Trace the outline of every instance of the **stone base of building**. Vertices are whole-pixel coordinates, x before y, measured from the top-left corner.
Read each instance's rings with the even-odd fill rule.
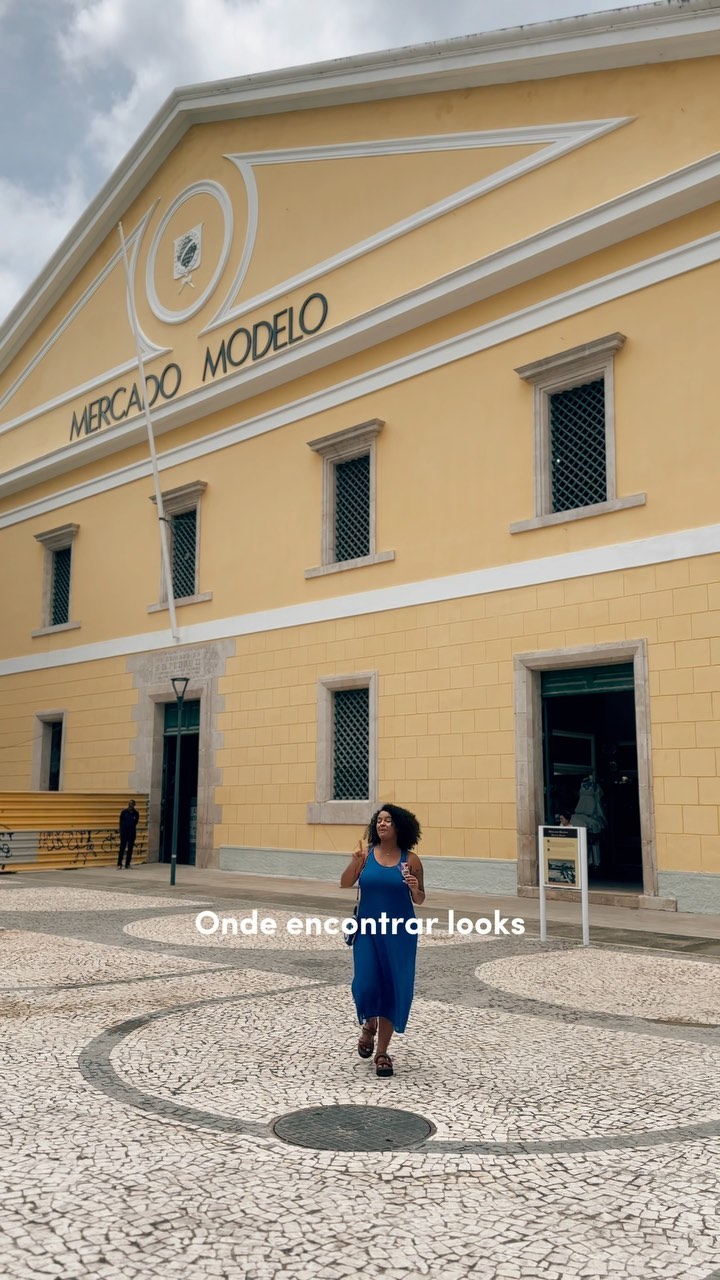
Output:
[[[280,849],[262,849],[222,845],[219,851],[219,869],[260,876],[297,878],[328,881],[339,880],[342,871],[349,861],[349,853],[342,854]],[[469,893],[515,896],[517,892],[517,863],[513,860],[422,857],[427,887],[442,890],[456,890]]]
[[[720,914],[720,874],[693,872],[658,872],[659,893],[664,896],[673,896],[677,901],[677,910],[681,912],[715,914]]]

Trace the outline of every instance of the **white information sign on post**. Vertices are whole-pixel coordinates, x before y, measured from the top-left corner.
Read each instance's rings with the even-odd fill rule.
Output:
[[[580,889],[583,945],[589,946],[589,923],[587,845],[587,830],[583,827],[561,826],[539,826],[538,833],[539,895],[540,915],[540,941],[546,941],[547,931],[546,892],[548,888],[574,890]]]

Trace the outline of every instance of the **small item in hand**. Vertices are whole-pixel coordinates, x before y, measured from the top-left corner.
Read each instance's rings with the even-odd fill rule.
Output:
[[[357,934],[358,908],[357,902],[352,913],[356,923],[356,929],[351,929],[346,926],[343,930],[343,935],[346,945],[351,947],[354,945]]]

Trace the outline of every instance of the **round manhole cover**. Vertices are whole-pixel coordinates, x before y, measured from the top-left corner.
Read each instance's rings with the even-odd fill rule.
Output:
[[[281,1116],[271,1127],[278,1138],[290,1144],[320,1150],[349,1151],[383,1151],[404,1150],[418,1146],[433,1134],[434,1126],[422,1117],[406,1111],[368,1106],[336,1105],[304,1109]]]

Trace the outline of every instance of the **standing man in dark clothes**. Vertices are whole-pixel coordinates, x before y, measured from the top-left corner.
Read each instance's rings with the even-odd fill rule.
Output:
[[[125,869],[129,869],[136,836],[136,832],[139,816],[134,800],[130,799],[127,807],[121,811],[119,819],[119,828],[120,844],[117,867],[121,868],[124,853],[125,855]]]

